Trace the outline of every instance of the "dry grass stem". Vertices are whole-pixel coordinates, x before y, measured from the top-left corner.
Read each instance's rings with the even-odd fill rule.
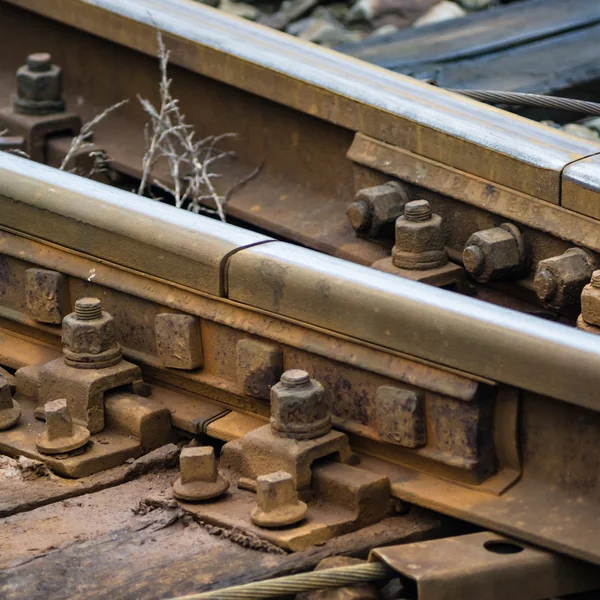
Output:
[[[90,140],[93,135],[94,128],[111,113],[130,101],[125,99],[109,107],[94,117],[83,125],[79,134],[72,139],[70,147],[59,168],[61,170],[66,170],[69,163],[78,151],[84,149],[94,147]],[[109,161],[108,157],[105,152],[100,150],[89,153],[93,160],[93,167],[86,177],[90,177],[99,172],[107,170]],[[75,172],[76,168],[70,171]]]
[[[257,174],[258,170],[234,185],[223,195],[219,194],[213,181],[221,176],[216,170],[219,162],[235,156],[235,152],[219,150],[218,145],[225,140],[235,137],[236,133],[226,133],[197,140],[192,126],[186,122],[185,117],[181,112],[178,99],[174,98],[171,89],[172,80],[168,76],[169,53],[163,41],[161,33],[157,30],[157,40],[160,75],[160,106],[158,110],[148,99],[137,96],[141,105],[150,118],[145,130],[146,148],[142,163],[142,176],[137,194],[144,194],[149,186],[153,185],[163,190],[172,196],[177,207],[184,208],[196,213],[218,215],[221,220],[225,222],[225,207],[233,192]],[[155,166],[161,160],[166,161],[171,182],[161,181],[153,175]],[[214,203],[214,209],[204,205],[205,202]]]

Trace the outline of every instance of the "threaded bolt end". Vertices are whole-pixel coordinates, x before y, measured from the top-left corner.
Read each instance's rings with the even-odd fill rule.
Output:
[[[432,214],[431,208],[429,202],[425,200],[416,200],[407,203],[404,208],[404,217],[406,221],[417,222],[429,220],[431,218]]]
[[[100,300],[96,298],[91,298],[81,298],[75,301],[75,312],[76,316],[79,320],[86,321],[102,318],[102,305]]]
[[[369,227],[371,220],[371,209],[365,201],[360,200],[350,204],[347,210],[347,216],[351,225],[355,231],[363,231]]]
[[[463,263],[468,272],[475,275],[479,274],[483,270],[485,263],[485,257],[480,247],[476,245],[468,245],[463,252]]]
[[[310,376],[306,371],[298,369],[291,369],[284,372],[281,377],[280,381],[287,387],[293,387],[301,385],[308,382],[310,380]]]
[[[42,72],[50,70],[51,66],[51,55],[46,52],[42,52],[38,53],[29,54],[26,61],[28,67],[31,71],[38,72]]]
[[[597,288],[595,289],[600,289],[600,270],[597,270],[592,273],[591,282],[592,287]]]

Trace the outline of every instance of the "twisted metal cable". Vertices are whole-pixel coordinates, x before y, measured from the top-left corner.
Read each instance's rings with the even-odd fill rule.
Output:
[[[585,114],[593,116],[600,116],[600,104],[594,102],[551,96],[547,96],[536,94],[499,91],[472,90],[464,89],[448,89],[451,91],[488,104],[510,104],[571,111]]]
[[[294,575],[206,592],[172,598],[171,600],[206,600],[210,599],[229,600],[259,600],[312,591],[328,588],[333,588],[390,578],[395,572],[383,562],[375,562],[362,565],[356,565],[345,567],[333,568]]]

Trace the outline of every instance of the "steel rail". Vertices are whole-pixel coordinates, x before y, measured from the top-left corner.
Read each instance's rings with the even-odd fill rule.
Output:
[[[223,192],[264,163],[259,175],[231,198],[227,214],[283,238],[367,266],[389,255],[388,238],[381,243],[355,234],[346,219],[346,209],[358,190],[395,178],[404,182],[411,195],[433,197],[448,224],[451,260],[460,262],[464,243],[476,223],[490,223],[495,214],[527,229],[528,243],[536,260],[559,255],[573,244],[597,253],[600,246],[597,200],[600,183],[599,143],[578,139],[527,120],[262,27],[235,19],[203,5],[186,1],[123,3],[112,1],[65,0],[52,8],[39,0],[1,0],[0,17],[8,33],[0,42],[0,51],[13,60],[4,62],[2,76],[9,81],[31,46],[43,45],[65,69],[67,107],[75,107],[84,119],[94,116],[98,108],[141,93],[151,98],[156,88],[156,62],[147,58],[156,54],[156,27],[160,28],[170,51],[176,91],[188,118],[201,136],[228,131],[239,132],[235,147],[240,159],[222,175]],[[105,122],[95,141],[107,152],[116,171],[139,178],[145,117],[133,101]],[[69,142],[67,137],[53,137],[46,142],[46,160],[60,163]],[[510,294],[531,294],[532,280],[511,284]],[[2,129],[15,123],[15,116],[8,108],[0,110]],[[4,103],[10,104],[10,85],[0,89]],[[375,156],[373,145],[384,147],[386,156]],[[89,65],[94,64],[94,77],[89,77]],[[78,47],[78,61],[70,50]]]
[[[600,549],[594,537],[585,534],[597,516],[595,447],[600,426],[600,412],[595,392],[600,375],[600,344],[595,336],[439,289],[384,274],[265,237],[245,237],[244,230],[139,198],[129,193],[0,152],[0,357],[11,368],[50,361],[59,355],[61,328],[36,322],[25,303],[26,273],[29,268],[47,269],[66,279],[71,299],[97,293],[118,321],[126,358],[137,363],[172,412],[175,425],[193,433],[218,431],[224,407],[258,416],[251,428],[260,427],[269,411],[265,401],[249,397],[241,388],[236,353],[239,340],[256,340],[283,351],[288,365],[300,365],[323,375],[338,411],[333,424],[349,434],[365,469],[390,474],[392,492],[396,497],[595,563],[600,563]],[[421,392],[427,399],[427,426],[436,432],[421,449],[383,441],[374,416],[377,390],[390,385]],[[204,367],[186,371],[162,366],[156,351],[155,315],[166,311],[195,316],[200,323],[206,358]],[[573,505],[578,507],[567,524],[562,517]],[[233,439],[224,425],[225,440]],[[187,217],[182,229],[179,215]]]
[[[4,153],[0,155],[0,225],[115,263],[218,297],[220,280],[226,280],[225,297],[241,305],[249,306],[385,348],[595,410],[600,410],[596,391],[600,377],[600,341],[592,335],[437,288],[399,278],[248,232],[148,200]]]
[[[498,110],[347,56],[304,42],[268,28],[234,19],[220,11],[186,0],[143,0],[133,3],[124,3],[117,0],[67,0],[52,8],[42,0],[2,0],[7,3],[29,10],[150,55],[155,53],[154,29],[160,28],[178,49],[172,55],[173,63],[195,72],[237,87],[354,131],[358,131],[491,181],[551,202],[559,204],[561,172],[569,163],[600,153],[599,144],[572,137],[523,118]],[[473,160],[473,152],[479,152],[485,160]]]
[[[284,352],[287,362],[325,375],[337,409],[335,426],[350,435],[368,470],[370,457],[384,458],[394,496],[600,564],[600,547],[588,531],[597,518],[597,440],[600,424],[597,396],[600,356],[598,337],[374,271],[202,218],[9,156],[0,156],[0,282],[5,292],[0,305],[0,350],[13,358],[12,367],[46,361],[39,348],[59,345],[59,328],[35,322],[24,303],[25,271],[33,266],[65,276],[72,297],[90,292],[101,294],[123,325],[125,357],[142,365],[143,375],[177,393],[173,422],[188,432],[215,431],[224,407],[266,417],[269,405],[244,393],[236,376],[237,340],[257,339]],[[595,250],[600,247],[598,222],[593,219],[600,179],[598,146],[474,102],[239,20],[192,2],[138,2],[68,0],[51,6],[39,0],[3,0],[0,17],[6,25],[4,74],[11,76],[31,44],[40,40],[66,70],[70,107],[80,94],[103,106],[139,93],[151,95],[156,86],[155,27],[163,28],[186,113],[203,133],[239,130],[245,168],[268,155],[260,180],[252,181],[230,213],[300,242],[370,264],[389,250],[356,237],[351,229],[332,242],[331,229],[323,226],[325,209],[333,225],[340,222],[363,174],[396,177],[445,196],[451,207],[474,208],[472,223],[503,217],[533,230],[544,217],[542,244],[564,242],[545,251],[561,254],[569,242]],[[376,391],[390,385],[421,392],[427,401],[427,428],[435,431],[424,447],[413,449],[383,440],[376,415]],[[201,369],[182,371],[162,366],[155,350],[154,314],[166,311],[193,315],[200,321],[207,362]],[[137,177],[143,124],[132,103],[108,126],[107,150],[120,170]],[[313,225],[298,234],[298,214],[315,214]],[[215,364],[215,353],[226,348],[228,365]],[[381,144],[387,152],[374,164],[372,147]],[[468,471],[491,462],[503,468]],[[82,117],[92,116],[98,107],[86,105]],[[297,211],[291,218],[284,213],[289,204]]]

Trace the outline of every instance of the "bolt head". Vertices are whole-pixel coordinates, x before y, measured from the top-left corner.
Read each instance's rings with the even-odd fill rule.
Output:
[[[252,511],[251,518],[256,525],[263,527],[279,527],[296,523],[303,519],[307,511],[306,504],[298,500],[295,484],[291,475],[283,470],[258,477],[256,481],[257,487],[257,498],[258,506]]]
[[[358,201],[349,205],[346,214],[351,225],[355,231],[364,231],[370,226],[371,220],[371,212],[366,202],[362,201]]]
[[[463,260],[465,268],[477,280],[483,282],[517,276],[521,274],[525,259],[522,249],[522,244],[520,234],[516,227],[506,224],[502,226],[480,231],[475,233],[468,239],[463,252]]]
[[[600,289],[588,283],[584,288],[581,294],[581,315],[584,321],[590,325],[600,327]]]
[[[155,338],[159,359],[164,367],[191,370],[201,367],[203,363],[203,351],[200,320],[197,316],[182,314],[160,313],[155,316]]]
[[[181,480],[184,484],[196,481],[215,482],[218,476],[216,459],[213,448],[208,446],[185,448],[181,451],[180,458],[180,470]]]
[[[46,429],[38,438],[36,442],[36,446],[39,451],[46,454],[57,454],[69,452],[85,446],[89,440],[90,436],[89,430],[73,423],[71,417],[68,406],[67,400],[63,398],[48,402],[44,406],[44,412],[46,423]]]
[[[256,481],[257,487],[257,496],[258,504],[263,511],[269,512],[282,507],[288,504],[295,504],[298,499],[294,481],[292,475],[284,471],[277,472],[259,476]]]
[[[573,306],[579,305],[583,288],[591,279],[595,259],[586,251],[579,248],[570,248],[560,255],[539,261],[537,265],[534,281],[534,285],[538,298],[547,306],[558,310]]]
[[[270,396],[270,390],[280,378],[282,373],[283,356],[282,349],[277,345],[252,339],[240,339],[236,345],[237,361],[237,380],[243,387],[244,393],[257,398],[268,400]]]
[[[347,216],[352,226],[356,231],[372,237],[382,237],[392,233],[395,220],[402,214],[404,206],[409,199],[408,193],[402,185],[394,180],[384,184],[362,189],[357,192],[354,203],[348,207]]]
[[[44,412],[46,423],[46,428],[48,439],[53,440],[71,437],[73,433],[73,426],[71,416],[68,407],[67,399],[58,399],[44,404]]]
[[[60,324],[64,316],[69,312],[68,289],[68,281],[64,274],[52,270],[32,268],[25,271],[26,278],[25,283],[25,297],[29,315],[38,322]]]
[[[181,500],[195,502],[217,498],[226,492],[230,483],[219,475],[213,447],[200,447],[184,448],[180,455],[180,477],[175,482],[173,488],[174,495]]]

